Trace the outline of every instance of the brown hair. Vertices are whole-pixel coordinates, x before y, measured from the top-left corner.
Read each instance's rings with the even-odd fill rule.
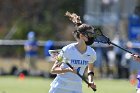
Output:
[[[71,13],[67,11],[65,15],[69,17],[69,21],[70,20],[75,24],[76,30],[73,32],[74,36],[74,37],[79,38],[79,35],[80,33],[85,34],[86,30],[92,29],[92,26],[82,23],[81,19],[79,18],[81,17],[74,13]]]

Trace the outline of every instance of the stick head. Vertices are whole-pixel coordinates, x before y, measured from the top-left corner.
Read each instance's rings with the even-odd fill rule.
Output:
[[[60,54],[59,56],[59,54],[61,50],[59,49],[55,50],[49,50],[49,55],[50,53],[51,57],[60,62],[62,62],[63,58]]]
[[[106,43],[109,44],[110,44],[111,40],[110,42],[110,39],[103,34],[101,28],[97,27],[93,27],[96,28],[94,30],[94,34],[93,32],[95,39],[94,41],[100,43],[98,42],[103,43],[105,43],[106,45]]]
[[[49,54],[52,56],[55,56],[59,54],[61,50],[49,50]]]

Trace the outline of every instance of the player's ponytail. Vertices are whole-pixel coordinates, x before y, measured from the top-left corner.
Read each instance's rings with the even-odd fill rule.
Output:
[[[76,15],[78,14],[72,13],[71,13],[67,11],[65,14],[65,16],[68,16],[69,17],[69,21],[70,19],[75,25],[77,27],[81,25],[82,25],[82,20],[81,22],[80,16]]]
[[[73,33],[74,37],[79,38],[79,35],[80,33],[85,34],[86,32],[86,30],[91,29],[92,29],[92,26],[91,26],[87,24],[82,23],[81,19],[79,18],[81,17],[74,13],[71,13],[67,11],[65,14],[65,16],[68,16],[70,21],[72,21],[74,24],[76,28],[75,32],[74,30]]]
[[[78,14],[72,13],[71,13],[67,11],[65,14],[65,16],[69,17],[69,20],[73,22],[75,26],[76,30],[75,30],[71,33],[73,34],[75,38],[79,38],[79,35],[80,33],[78,29],[80,25],[81,27],[82,23],[82,20],[81,22],[80,16],[76,15]]]

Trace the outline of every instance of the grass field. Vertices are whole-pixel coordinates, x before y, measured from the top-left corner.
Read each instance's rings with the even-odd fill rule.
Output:
[[[10,76],[0,76],[0,93],[48,93],[48,91],[50,87],[51,86],[49,86],[52,81],[52,79],[43,78],[35,77],[27,77],[23,80],[19,80],[19,78],[18,77]],[[119,80],[103,79],[98,79],[100,80],[95,80],[97,87],[97,92],[95,93],[136,93],[136,91],[135,86],[130,85],[129,81],[127,80]],[[89,89],[85,83],[83,83],[83,93],[94,93],[90,88]]]

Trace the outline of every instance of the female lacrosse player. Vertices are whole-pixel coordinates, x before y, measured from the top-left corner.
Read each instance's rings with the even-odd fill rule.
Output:
[[[94,28],[86,24],[81,24],[81,22],[76,19],[77,15],[75,14],[69,14],[71,13],[67,14],[76,25],[77,27],[75,28],[77,28],[73,33],[74,36],[77,42],[76,43],[72,43],[68,45],[63,47],[57,58],[56,57],[57,61],[54,64],[51,70],[52,73],[57,74],[56,78],[54,80],[51,84],[51,89],[50,87],[49,93],[82,93],[82,79],[76,74],[77,72],[83,75],[86,67],[88,67],[88,81],[90,84],[89,86],[93,88],[96,88],[96,86],[93,81],[94,72],[93,71],[93,63],[96,59],[96,53],[93,48],[92,49],[89,45],[93,44],[94,40],[94,38],[90,35]],[[69,68],[67,64],[64,63],[67,62],[74,67],[72,68],[74,69]],[[59,64],[61,63],[58,61],[62,61],[63,59],[63,63]]]

